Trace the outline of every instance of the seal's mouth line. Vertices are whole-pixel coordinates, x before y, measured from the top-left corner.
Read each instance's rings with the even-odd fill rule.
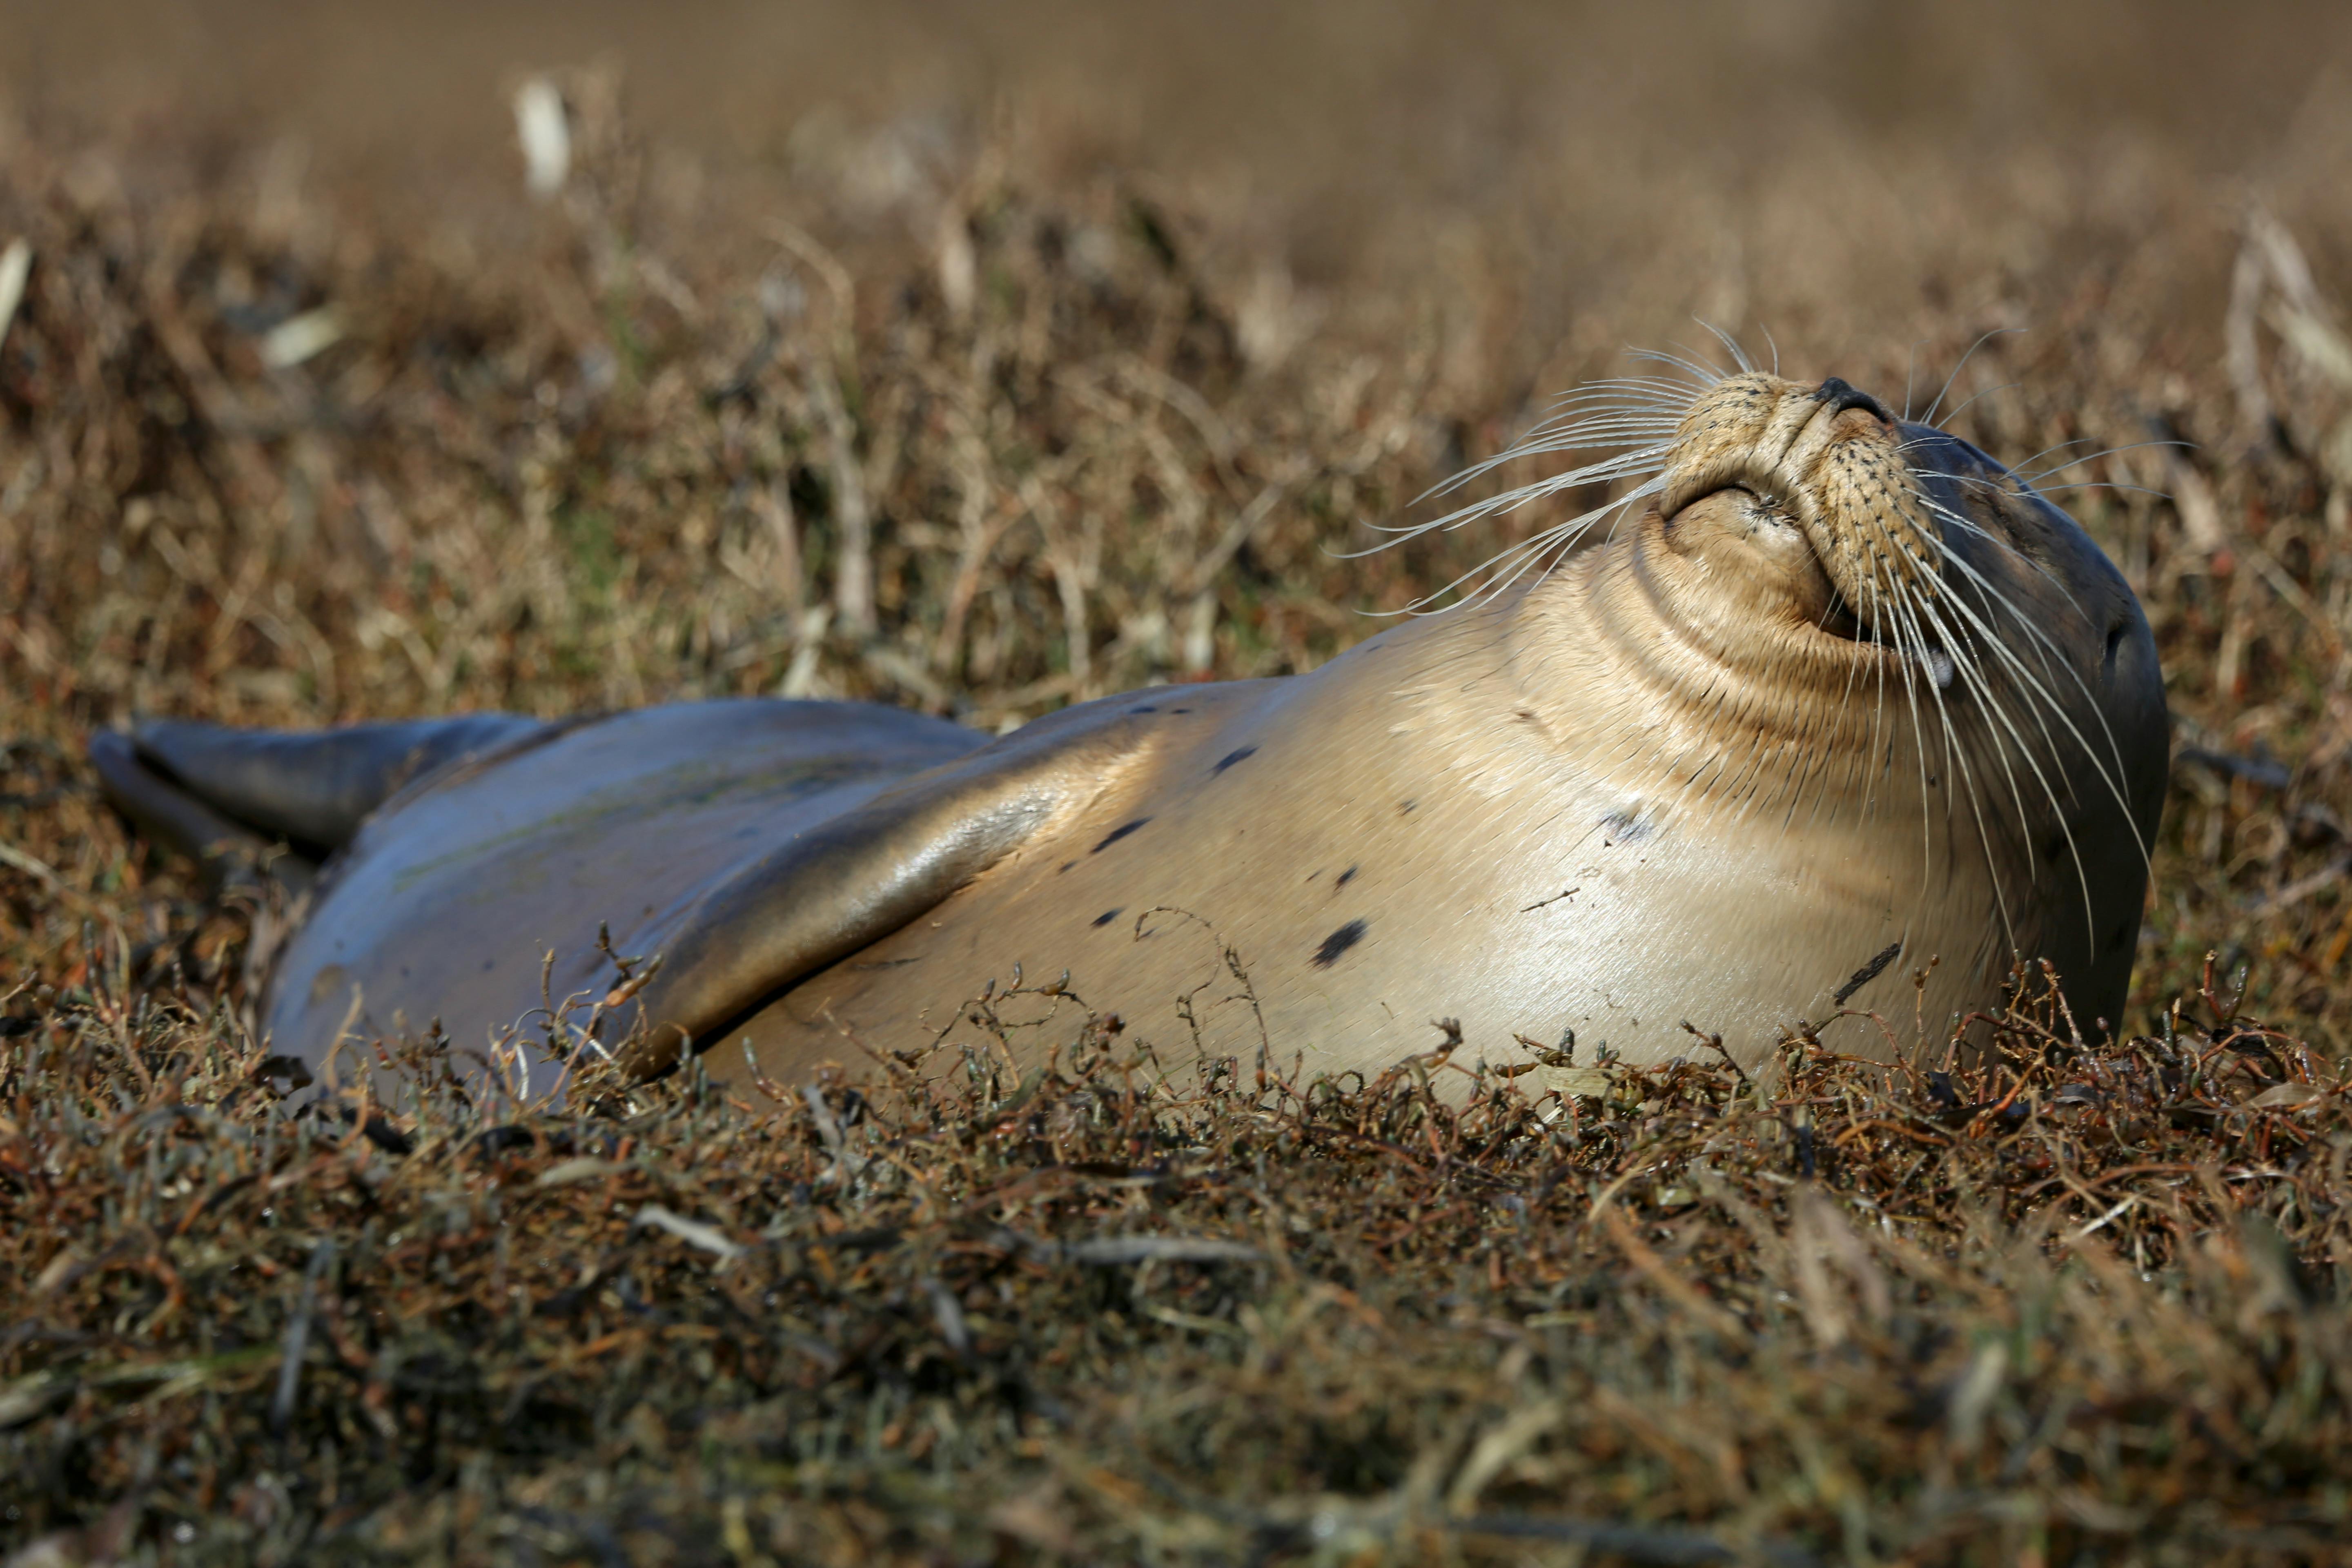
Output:
[[[1821,512],[1821,498],[1801,475],[1818,466],[1829,442],[1823,438],[1830,424],[1851,407],[1816,397],[1810,416],[1789,433],[1776,458],[1757,446],[1732,456],[1706,459],[1659,475],[1660,513],[1669,524],[1688,506],[1728,489],[1743,490],[1784,514],[1784,525],[1795,529],[1804,541],[1830,592],[1830,606],[1812,629],[1834,640],[1874,647],[1896,665],[1915,668],[1939,692],[1950,689],[1957,674],[1952,656],[1924,624],[1905,635],[1867,615],[1844,594],[1823,550],[1822,540],[1830,526]]]
[[[1895,637],[1850,601],[1829,571],[1818,542],[1818,512],[1811,497],[1801,487],[1789,484],[1784,472],[1749,454],[1742,460],[1710,468],[1704,482],[1683,489],[1689,476],[1668,477],[1666,497],[1677,502],[1672,512],[1660,506],[1660,517],[1669,525],[1688,506],[1727,490],[1742,490],[1790,514],[1782,525],[1794,529],[1803,540],[1828,592],[1827,606],[1822,616],[1806,619],[1809,631],[1824,638],[1871,653],[1898,671],[1908,666],[1937,692],[1949,692],[1958,672],[1952,654],[1923,626],[1908,637]]]

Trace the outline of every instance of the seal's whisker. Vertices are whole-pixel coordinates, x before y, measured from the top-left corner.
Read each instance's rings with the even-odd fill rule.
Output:
[[[2064,668],[2087,700],[2093,696],[2078,673],[2073,671],[2045,630],[2030,615],[1945,541],[1936,542],[1945,563],[1955,568],[1999,608],[2007,613],[2038,650],[2045,674]],[[1925,509],[1948,526],[2007,552],[2019,565],[2036,570],[2060,592],[2070,608],[2088,626],[2091,618],[2064,585],[2044,568],[1969,518],[1924,496],[1918,498]],[[2005,639],[1992,637],[1989,628],[1979,628],[2005,657],[2011,654]]]
[[[1622,448],[1599,461],[1508,490],[1417,525],[1370,524],[1375,531],[1395,536],[1371,549],[1383,549],[1434,531],[1457,529],[1568,490],[1660,470],[1681,419],[1695,396],[1723,379],[1723,374],[1684,356],[1653,351],[1633,351],[1632,357],[1668,365],[1684,375],[1612,377],[1576,386],[1556,398],[1547,415],[1510,446],[1422,492],[1413,504],[1456,493],[1486,474],[1520,460],[1580,450]],[[1600,515],[1598,510],[1561,526],[1571,529]],[[1335,552],[1343,560],[1371,552]]]
[[[1674,396],[1613,391],[1581,396],[1549,405],[1530,428],[1529,434],[1551,431],[1595,413],[1644,416],[1664,425],[1679,420],[1692,395],[1685,388]]]
[[[1717,339],[1732,357],[1738,371],[1743,374],[1754,374],[1757,367],[1736,337],[1706,319],[1694,317],[1696,321]]]
[[[1536,429],[1491,458],[1447,481],[1440,489],[1456,487],[1463,480],[1518,458],[1591,448],[1600,449],[1663,442],[1673,434],[1671,424],[1654,417],[1613,417],[1582,420],[1566,427]]]
[[[1922,495],[1918,498],[1921,504],[1939,520],[1972,538],[1981,540],[2005,553],[2015,564],[2047,582],[2079,614],[2084,614],[2071,590],[2048,566],[2018,550],[2011,542],[2002,539],[1967,515]],[[1949,559],[1949,546],[1938,542]],[[1958,476],[1938,475],[1960,482]],[[1991,489],[1989,493],[2004,493]]]
[[[1593,462],[1565,475],[1553,475],[1503,493],[1498,500],[1538,486],[1550,487],[1544,493],[1633,472],[1654,472],[1660,465],[1653,452],[1659,449],[1647,446]],[[1583,450],[1608,444],[1584,439],[1512,448],[1464,471],[1415,499],[1417,503],[1458,491],[1493,470],[1528,457]]]
[[[1863,665],[1848,665],[1844,689],[1840,696],[1837,708],[1842,710],[1853,698],[1855,685]],[[1843,601],[1833,595],[1824,605],[1821,616],[1815,625],[1816,631],[1826,633]],[[1822,805],[1829,798],[1830,791],[1825,784],[1816,795],[1814,811],[1808,823],[1818,823]],[[1878,699],[1883,702],[1884,668],[1877,673],[1881,688]],[[1825,763],[1832,748],[1820,748]],[[1852,784],[1852,773],[1849,768],[1848,785]]]
[[[1642,349],[1628,349],[1628,356],[1634,359],[1664,364],[1685,372],[1696,384],[1696,390],[1701,392],[1713,387],[1725,378],[1724,373],[1711,366],[1664,351]]]
[[[2056,788],[2053,785],[2033,749],[2010,714],[2008,705],[2000,700],[1981,668],[1971,659],[1961,666],[1963,676],[1976,689],[1979,708],[1992,717],[2014,744],[2019,756],[2038,783],[2055,816],[2074,866],[2082,897],[2084,920],[2094,947],[2096,942],[2095,900],[2080,845]],[[1997,755],[2000,755],[2017,804],[2021,829],[2025,831],[2031,851],[2030,818],[2007,756],[2008,748],[1997,745]],[[1929,605],[1923,607],[1941,624],[1936,606]],[[2046,725],[2041,725],[2045,742],[2050,741]]]
[[[2053,453],[2063,451],[2071,447],[2086,445],[2096,437],[2085,437],[2051,445],[2009,466],[2011,474],[2021,473],[2026,465],[2035,462]]]
[[[2055,694],[2035,678],[1996,629],[1958,595],[1949,598],[1954,612],[1969,623],[1978,647],[1988,649],[2008,668],[2012,679],[2024,683],[2030,704],[2053,715],[2084,754],[2128,822],[2133,840],[2145,864],[2151,860],[2151,847],[2143,838],[2121,783],[2125,766],[2120,744],[2081,675],[2060,659],[2057,667],[2067,671],[2088,701],[2107,741],[2107,755],[2105,759]],[[2048,647],[2046,635],[2026,616],[2011,608],[2011,617],[2032,638]],[[1998,599],[1998,593],[1967,562],[1948,556],[1982,590]],[[2052,752],[2057,751],[2058,742],[2037,712],[2035,721]]]
[[[1570,408],[1555,411],[1532,426],[1517,445],[1528,439],[1555,435],[1569,429],[1586,427],[1587,423],[1609,419],[1640,420],[1669,432],[1684,412],[1679,405],[1662,405],[1625,396],[1582,401]]]
[[[1956,763],[1969,800],[1970,811],[1984,856],[2004,940],[2015,943],[2015,921],[2010,909],[2009,896],[1999,875],[2000,858],[1992,844],[1990,826],[1985,819],[1984,805],[1965,746],[1960,744],[1941,689],[1932,689],[1933,700],[1947,738],[1947,763]],[[1902,604],[1906,616],[1898,616],[1898,627],[1906,627],[1920,651],[1925,652],[1925,637],[1915,619],[1907,619],[1907,613],[1916,608],[1933,615],[1933,605],[1927,595],[1918,595],[1920,605]],[[2001,749],[1996,746],[1996,758],[2001,763],[2022,828],[2027,821],[2021,791]],[[1928,858],[1925,869],[1932,874],[1932,842],[1924,851]],[[1911,682],[1909,659],[1902,660],[1906,685]],[[1922,743],[1923,787],[1925,761]]]
[[[1554,438],[1571,433],[1614,429],[1628,426],[1649,429],[1663,435],[1671,435],[1680,416],[1680,410],[1658,408],[1632,401],[1580,404],[1575,411],[1553,416],[1530,427],[1518,440],[1511,443],[1512,448],[1523,448],[1533,441]]]
[[[1512,513],[1533,502],[1594,485],[1639,477],[1655,478],[1658,465],[1637,454],[1629,454],[1504,491],[1459,507],[1433,519],[1412,524],[1366,523],[1371,531],[1406,539],[1434,531],[1449,531],[1489,517]]]
[[[1892,765],[1892,746],[1885,739],[1888,703],[1886,662],[1882,660],[1876,664],[1877,689],[1874,705],[1872,742],[1862,758],[1874,779]],[[1854,608],[1869,616],[1869,625],[1877,626],[1884,618],[1879,584],[1874,578],[1864,584],[1866,603]],[[1869,784],[1864,784],[1863,820],[1866,823],[1874,816],[1879,805],[1879,793]],[[1885,769],[1878,762],[1883,751],[1886,758]]]
[[[1915,758],[1917,766],[1922,801],[1928,797],[1925,731],[1921,717],[1915,664],[1922,671],[1927,668],[1925,641],[1913,617],[1910,597],[1900,576],[1890,576],[1882,589],[1875,571],[1872,579],[1873,596],[1882,600],[1892,612],[1891,624],[1898,653],[1917,655],[1900,658],[1898,664],[1912,720]],[[1932,820],[1928,814],[1921,813],[1923,874],[1933,868]],[[1940,708],[1942,693],[1932,679],[1928,684],[1930,700]],[[1911,647],[1905,647],[1906,635]]]
[[[2108,490],[2122,494],[2139,494],[2160,500],[2170,500],[2174,499],[2172,492],[2149,487],[2109,481],[2081,481],[2037,482],[2036,489],[2046,492],[2057,491]]]
[[[1718,382],[1738,373],[1725,370],[1715,363],[1705,352],[1675,339],[1670,346],[1679,352],[1684,363],[1692,366],[1700,374],[1711,375]]]
[[[2021,382],[2011,382],[1982,389],[1963,401],[1943,417],[1948,426],[1976,401],[2021,385]]]
[[[2040,711],[2051,714],[2082,751],[2123,813],[2144,866],[2151,861],[2151,848],[2141,834],[2121,782],[2126,767],[2119,742],[2084,676],[2063,658],[2048,634],[1972,564],[1946,546],[1944,559],[2006,615],[2041,655],[2043,672],[2055,679],[2054,670],[2063,670],[2092,711],[2106,742],[2105,757],[2076,723],[2066,704],[2028,668],[2007,638],[1960,595],[1950,595],[1951,609],[1969,625],[1976,647],[1989,650],[2021,685],[2046,745],[2053,754],[2060,748]],[[1952,521],[1946,508],[1930,508]],[[1956,648],[1968,646],[1952,639]],[[1977,656],[1969,655],[1972,668]]]
[[[2067,668],[2084,697],[2095,700],[2081,676],[2068,666],[2048,634],[2036,621],[1948,543],[1939,540],[1937,544],[1946,562],[1958,569],[1996,605],[2007,613],[2041,652],[2045,673],[2053,668],[2052,660],[2055,658],[2058,668]],[[2001,550],[2021,567],[2035,571],[2053,585],[2088,628],[2093,619],[2069,589],[2045,568],[1969,518],[1922,496],[1922,505],[1945,524]]]
[[[1570,548],[1601,520],[1655,493],[1660,487],[1654,479],[1618,500],[1509,545],[1451,581],[1415,598],[1400,611],[1373,612],[1380,615],[1420,615],[1474,606],[1508,589],[1529,570]],[[1457,592],[1460,595],[1451,605],[1439,603]],[[1374,547],[1382,550],[1403,541],[1398,539]]]
[[[1625,375],[1598,378],[1583,382],[1558,395],[1558,401],[1570,400],[1598,391],[1615,389],[1643,389],[1687,395],[1690,389],[1689,383],[1681,377],[1654,375]],[[1637,353],[1633,357],[1643,357]]]
[[[1664,410],[1685,408],[1696,392],[1689,383],[1678,378],[1656,377],[1621,377],[1585,383],[1556,395],[1548,406],[1557,409],[1575,406],[1609,398],[1626,398]]]
[[[2195,449],[2193,443],[2168,438],[2123,444],[2066,459],[2032,475],[2020,472],[2019,477],[2022,482],[2038,488],[2041,479],[2052,474],[2111,455],[2150,447],[2168,447],[2187,451]]]
[[[1985,343],[2000,335],[2022,332],[2021,328],[1994,328],[1979,336],[1956,364],[1937,397],[1920,416],[1919,423],[1934,424],[1937,408],[1959,374],[1972,357]]]
[[[1472,505],[1407,529],[1380,529],[1393,536],[1359,550],[1334,550],[1335,560],[1355,560],[1394,548],[1428,533],[1454,531],[1491,517],[1505,517],[1565,489],[1581,489],[1580,482],[1549,489],[1528,488]],[[1630,502],[1657,495],[1662,479],[1650,478],[1621,496],[1533,532],[1497,552],[1489,561],[1470,568],[1470,576],[1476,576],[1488,563],[1546,538],[1574,537],[1599,518]]]

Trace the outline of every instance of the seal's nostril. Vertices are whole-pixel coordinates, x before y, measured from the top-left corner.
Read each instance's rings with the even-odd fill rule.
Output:
[[[1823,380],[1813,395],[1816,400],[1830,404],[1832,416],[1853,407],[1864,408],[1882,420],[1892,423],[1891,416],[1877,399],[1861,391],[1841,378],[1832,376]]]

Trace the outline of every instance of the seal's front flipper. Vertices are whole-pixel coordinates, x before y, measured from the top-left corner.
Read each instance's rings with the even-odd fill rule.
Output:
[[[242,730],[190,721],[159,721],[138,725],[128,736],[110,733],[92,737],[91,754],[110,799],[137,824],[173,847],[200,858],[241,838],[258,845],[286,839],[309,857],[319,858],[345,843],[368,814],[400,787],[446,763],[526,738],[547,728],[537,721],[512,715],[485,714],[307,731]]]
[[[682,1042],[704,1049],[782,991],[919,918],[1055,822],[1110,788],[1145,750],[1145,732],[1121,703],[1066,710],[964,757],[912,776],[855,809],[812,827],[710,885],[627,944],[662,958],[625,1021],[649,1025],[622,1058],[630,1071],[649,1075],[677,1066]]]

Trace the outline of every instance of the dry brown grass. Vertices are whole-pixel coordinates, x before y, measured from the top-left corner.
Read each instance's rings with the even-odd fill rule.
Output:
[[[226,1020],[113,984],[55,1010],[11,1045],[9,1380],[0,1394],[0,1506],[63,1561],[2314,1561],[2343,1532],[2352,1361],[2342,1313],[2347,1087],[2280,1033],[2237,1022],[2210,992],[2160,1037],[2080,1052],[2038,985],[2004,1021],[2002,1063],[1979,1073],[1896,1073],[1792,1043],[1766,1088],[1705,1061],[1643,1073],[1587,1068],[1556,1101],[1444,1047],[1370,1084],[1260,1079],[1229,1062],[1171,1073],[1063,1009],[1054,1065],[1015,1083],[1002,1067],[1012,1000],[975,1010],[959,1044],[899,1081],[731,1102],[697,1076],[538,1114],[433,1076],[398,1126],[362,1107],[289,1118]]]
[[[1714,1542],[1855,1561],[2310,1560],[2346,1530],[2345,1122],[2336,1066],[2350,1050],[2352,451],[2336,301],[2352,296],[2351,129],[2316,17],[2161,57],[2136,32],[2066,99],[2029,71],[2018,102],[1923,90],[1972,68],[1948,16],[1909,41],[1769,29],[1686,71],[1631,23],[1548,78],[1542,17],[1503,5],[1483,52],[1408,8],[1248,143],[1192,130],[1150,145],[1085,94],[1007,88],[932,113],[817,116],[735,153],[632,130],[611,68],[567,71],[580,161],[561,199],[291,145],[194,110],[104,128],[36,93],[7,135],[0,230],[35,257],[0,366],[0,1545],[85,1556],[626,1560],[1573,1556],[1575,1542],[1657,1561]],[[1750,1095],[1703,1066],[1596,1089],[1549,1131],[1494,1076],[1449,1110],[1412,1073],[1343,1092],[1115,1068],[1072,1015],[1060,1073],[1016,1089],[977,1067],[942,1089],[735,1106],[686,1083],[550,1117],[439,1097],[400,1126],[284,1116],[233,1016],[246,921],[125,838],[79,761],[85,733],[140,711],[292,724],[495,706],[549,714],[716,692],[847,693],[999,724],[1142,681],[1310,668],[1499,539],[1338,557],[1631,342],[1690,337],[1689,313],[1769,330],[1787,364],[1887,390],[1957,372],[1954,427],[2010,461],[2084,441],[2074,510],[2132,575],[2157,627],[2185,747],[2159,849],[2126,1045],[2048,1060],[2025,1007],[2000,1077],[1954,1085],[1811,1060]],[[1205,1237],[1250,1254],[1113,1264],[1111,1238]],[[1734,90],[1760,70],[1785,89],[1761,131]],[[306,315],[336,340],[296,364],[270,363]],[[1385,121],[1383,86],[1421,68],[1427,94]]]

